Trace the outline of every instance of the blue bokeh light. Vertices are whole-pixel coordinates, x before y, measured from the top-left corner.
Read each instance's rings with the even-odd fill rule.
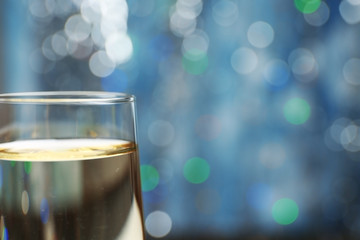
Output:
[[[40,207],[40,215],[42,223],[45,224],[47,223],[49,219],[50,211],[48,201],[46,198],[44,198],[41,200]]]

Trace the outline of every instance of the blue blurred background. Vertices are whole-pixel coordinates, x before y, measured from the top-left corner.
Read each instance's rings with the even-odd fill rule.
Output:
[[[35,0],[23,1],[1,0],[0,55],[0,92],[82,90],[113,91],[127,92],[137,96],[138,130],[144,203],[144,219],[148,239],[313,239],[340,240],[360,238],[360,110],[360,0],[122,0]]]

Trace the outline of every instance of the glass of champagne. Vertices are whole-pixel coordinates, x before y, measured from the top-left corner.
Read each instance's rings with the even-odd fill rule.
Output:
[[[0,94],[0,239],[25,240],[43,239],[48,240],[90,240],[144,240],[144,234],[138,152],[136,138],[135,97],[127,94],[103,92],[36,92],[28,93]]]

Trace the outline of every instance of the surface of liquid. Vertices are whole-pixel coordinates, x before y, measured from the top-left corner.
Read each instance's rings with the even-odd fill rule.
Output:
[[[48,240],[57,239],[76,240],[80,239],[95,240],[144,240],[139,170],[136,146],[134,143],[126,141],[98,139],[63,139],[61,140],[29,140],[0,144],[0,239],[28,240],[43,239]]]

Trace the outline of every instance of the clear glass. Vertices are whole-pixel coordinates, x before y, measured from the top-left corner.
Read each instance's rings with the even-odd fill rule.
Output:
[[[135,97],[126,94],[102,92],[35,92],[30,93],[0,94],[0,239],[25,240],[43,239],[90,240],[144,240],[144,234],[138,152],[136,137]]]

